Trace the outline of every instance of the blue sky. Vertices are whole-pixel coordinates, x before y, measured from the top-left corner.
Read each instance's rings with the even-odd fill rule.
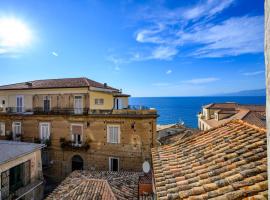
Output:
[[[40,1],[34,0],[0,0],[0,65],[1,73],[0,84],[6,84],[39,79],[73,77],[87,77],[122,89],[133,96],[190,96],[207,95],[253,89],[265,88],[263,47],[264,33],[263,0],[160,0],[155,1],[133,0],[82,0],[78,1],[70,0],[57,1],[53,0]],[[8,45],[1,31],[1,19],[8,19],[18,20],[26,27],[31,36],[26,44],[14,45]]]

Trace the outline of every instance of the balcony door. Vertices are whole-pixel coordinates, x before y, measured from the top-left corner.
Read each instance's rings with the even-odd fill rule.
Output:
[[[114,101],[114,105],[115,103],[114,108],[115,109],[123,109],[123,100],[120,98],[115,98]]]
[[[83,112],[83,103],[82,96],[75,96],[74,99],[74,113],[77,114],[82,114]]]
[[[16,96],[16,112],[20,112],[18,113],[23,112],[24,105],[23,107],[24,103],[24,99],[23,96],[19,95],[21,96]]]
[[[50,101],[50,97],[46,96],[45,96],[43,101],[44,105],[43,104],[44,108],[44,112],[49,112],[50,110],[50,103],[51,105]]]

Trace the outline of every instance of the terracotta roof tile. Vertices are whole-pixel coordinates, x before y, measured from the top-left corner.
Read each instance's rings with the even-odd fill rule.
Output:
[[[110,199],[114,200],[138,199],[138,185],[139,177],[143,173],[131,172],[111,172],[85,171],[74,171],[45,199],[48,200],[73,200],[86,199],[105,200]]]
[[[109,86],[105,84],[100,83],[87,78],[82,77],[84,78],[72,78],[56,79],[52,79],[38,80],[20,83],[13,84],[0,86],[0,90],[11,90],[26,89],[30,89],[59,88],[71,88],[90,87],[94,87],[113,90],[117,91],[119,90]]]
[[[267,196],[267,175],[266,142],[266,130],[239,120],[235,120],[208,131],[195,134],[168,145],[162,146],[152,149],[152,154],[155,183],[158,199],[236,199],[251,198],[265,199]]]

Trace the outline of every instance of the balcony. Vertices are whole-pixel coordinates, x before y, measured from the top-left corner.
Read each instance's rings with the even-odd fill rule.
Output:
[[[157,113],[156,109],[149,108],[145,106],[135,105],[130,105],[126,108],[122,109],[102,110],[90,109],[89,112],[89,114],[96,115],[157,115]]]
[[[7,107],[6,109],[6,113],[13,113],[11,114],[18,113],[31,113],[32,111],[33,110],[28,108],[22,107]]]
[[[139,105],[130,105],[126,108],[120,109],[106,109],[108,110],[100,109],[79,108],[52,108],[49,110],[47,110],[42,107],[36,107],[32,109],[26,109],[23,107],[9,107],[6,109],[6,113],[11,114],[26,114],[47,115],[89,115],[87,114],[94,115],[157,115],[157,111],[154,109]]]
[[[43,110],[45,109],[41,107],[37,107],[35,108],[34,109],[34,114],[42,114],[51,115],[49,114],[54,115],[87,115],[89,110],[88,108],[53,108],[49,110]]]
[[[76,143],[73,141],[67,140],[64,138],[60,138],[60,144],[62,149],[67,150],[81,150],[88,151],[88,150],[90,147],[89,141],[84,142]]]

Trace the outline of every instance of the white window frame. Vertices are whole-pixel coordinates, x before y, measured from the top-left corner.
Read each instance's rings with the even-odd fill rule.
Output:
[[[16,95],[16,112],[20,112],[18,113],[24,112],[24,95]],[[17,100],[18,98],[22,98],[22,106],[18,106],[18,101]],[[21,108],[21,112],[20,109],[19,108]]]
[[[119,163],[120,164],[119,160],[121,160],[117,157],[109,157],[109,171],[113,171],[112,168],[112,167],[111,163],[112,159],[116,159],[118,162],[118,170],[116,171],[119,171],[120,167]]]
[[[84,103],[83,99],[83,95],[74,95],[74,107],[73,105],[74,109],[74,113],[77,114],[82,114],[83,112],[83,107]],[[76,97],[81,97],[81,103],[80,108],[76,108],[75,105]]]
[[[39,123],[39,127],[40,139],[42,140],[46,140],[50,139],[51,131],[51,124],[48,122],[41,122]],[[41,137],[43,136],[42,129],[43,131],[42,126],[44,126],[44,125],[48,126],[48,137],[46,138]]]
[[[94,101],[95,101],[95,105],[104,105],[104,98],[95,98]]]
[[[120,144],[121,130],[121,129],[120,125],[116,125],[110,124],[108,125],[107,126],[107,143],[116,144]],[[118,128],[118,135],[117,142],[115,141],[111,141],[110,128]]]
[[[5,122],[0,122],[0,130],[2,130],[2,134],[0,131],[0,136],[5,136]],[[2,128],[4,129],[1,129]]]
[[[45,103],[44,105],[45,100],[49,100],[49,111],[51,111],[51,104],[52,100],[51,102],[51,96],[47,95],[43,97],[43,109],[45,112]]]
[[[84,128],[83,124],[77,123],[72,123],[70,126],[71,137],[71,141],[74,142],[75,142],[75,146],[79,146],[82,145],[83,141],[83,126]],[[79,135],[78,134],[74,134],[72,131],[72,126],[81,126],[82,130],[81,139],[81,144],[78,143],[78,141],[75,141],[75,135]]]
[[[20,128],[20,135],[22,135],[22,123],[18,121],[14,121],[12,124],[12,129],[13,135],[15,138],[17,133],[15,133],[15,126],[17,126],[16,123],[18,123]]]

